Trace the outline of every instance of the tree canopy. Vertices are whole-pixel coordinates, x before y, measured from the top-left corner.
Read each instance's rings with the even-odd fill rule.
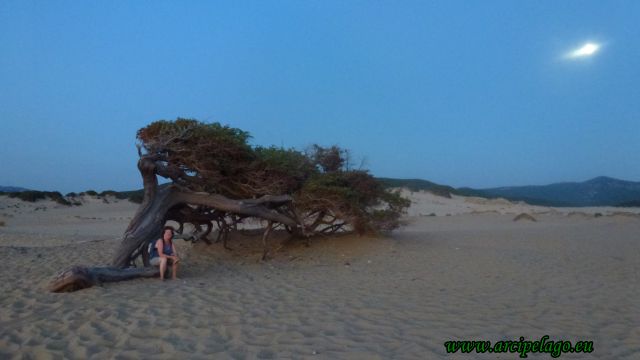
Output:
[[[138,131],[137,137],[148,156],[156,160],[158,174],[191,191],[219,194],[232,199],[255,199],[267,195],[291,195],[297,212],[312,221],[306,225],[311,232],[321,228],[329,232],[349,227],[358,232],[392,230],[398,226],[398,218],[410,203],[396,193],[390,192],[364,169],[348,169],[347,152],[337,146],[325,147],[314,145],[303,151],[278,147],[251,146],[249,132],[216,123],[204,123],[196,120],[180,118],[174,121],[156,121]]]

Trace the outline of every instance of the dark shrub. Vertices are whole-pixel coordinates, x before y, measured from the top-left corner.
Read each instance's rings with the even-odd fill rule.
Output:
[[[23,201],[32,202],[46,198],[46,196],[45,192],[39,191],[24,191],[20,192],[17,192],[9,193],[9,197],[12,198],[17,198]]]
[[[141,193],[133,193],[135,194],[131,194],[128,198],[128,200],[134,203],[141,204],[143,200],[143,194]]]
[[[99,195],[100,197],[104,197],[109,195],[112,196],[117,197],[118,193],[116,191],[110,190],[104,190],[106,191],[102,191]]]

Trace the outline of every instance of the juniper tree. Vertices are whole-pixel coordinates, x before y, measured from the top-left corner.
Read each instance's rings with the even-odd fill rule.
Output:
[[[325,147],[314,145],[304,152],[280,147],[251,146],[249,132],[217,123],[204,123],[196,120],[180,118],[174,121],[156,121],[137,131],[138,166],[143,182],[143,200],[127,228],[113,256],[110,268],[73,268],[59,275],[52,285],[52,290],[69,290],[90,286],[92,282],[111,281],[140,276],[153,276],[156,272],[147,268],[125,269],[139,261],[148,266],[147,244],[159,237],[165,223],[172,220],[180,224],[179,233],[187,223],[197,230],[191,236],[210,243],[208,236],[217,229],[217,240],[223,239],[245,219],[259,219],[265,222],[263,238],[266,256],[266,238],[276,226],[287,230],[294,237],[307,238],[319,234],[353,231],[358,233],[388,231],[398,227],[400,217],[410,203],[397,193],[386,190],[370,173],[362,169],[349,169],[345,151],[337,146]],[[158,177],[168,179],[168,183],[159,185]]]

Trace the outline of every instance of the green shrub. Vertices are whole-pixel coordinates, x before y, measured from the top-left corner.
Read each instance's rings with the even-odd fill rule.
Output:
[[[17,198],[23,201],[30,202],[35,202],[39,200],[47,198],[45,192],[39,191],[23,191],[21,192],[17,192],[9,193],[9,197],[12,198]]]
[[[48,196],[54,201],[59,204],[69,206],[73,205],[71,203],[63,197],[61,193],[56,191],[57,192],[48,192],[47,195]]]
[[[123,191],[119,192],[115,192],[115,197],[122,200],[127,199],[135,203],[141,203],[143,198],[143,193],[144,195],[143,189],[139,189],[141,190]]]
[[[141,193],[133,193],[135,194],[131,194],[128,198],[128,200],[134,203],[141,204],[143,200],[143,194]]]
[[[68,206],[72,204],[64,198],[60,192],[35,191],[31,190],[29,191],[25,191],[19,192],[9,193],[9,198],[17,198],[23,201],[31,202],[35,202],[38,200],[43,200],[48,198],[57,203]]]
[[[113,190],[106,190],[99,193],[99,195],[100,197],[111,196],[117,197],[118,194],[119,193]]]

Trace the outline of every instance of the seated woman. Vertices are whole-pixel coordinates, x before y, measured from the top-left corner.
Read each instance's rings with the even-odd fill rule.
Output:
[[[177,279],[177,271],[179,259],[172,240],[175,231],[173,227],[169,226],[165,226],[163,229],[163,234],[162,238],[157,240],[151,251],[151,259],[150,261],[151,265],[160,267],[160,279],[164,281],[164,275],[168,265],[172,265],[172,279]]]

